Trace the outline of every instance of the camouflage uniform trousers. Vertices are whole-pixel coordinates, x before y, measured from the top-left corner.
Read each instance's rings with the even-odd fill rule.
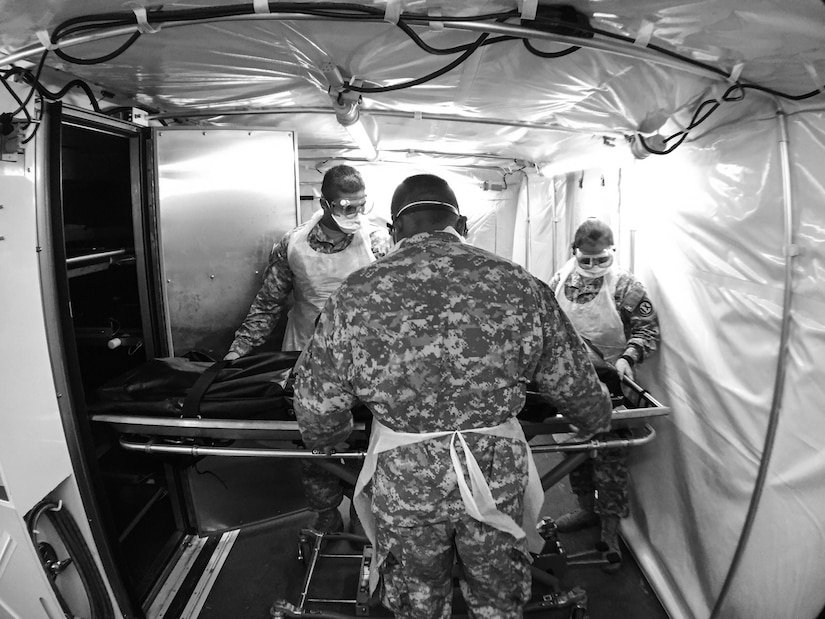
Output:
[[[353,488],[339,477],[333,473],[321,467],[313,460],[301,460],[301,482],[303,490],[309,509],[316,512],[320,512],[337,508],[342,501],[345,493],[351,497]],[[343,464],[357,476],[362,464],[361,460],[345,460]]]
[[[579,496],[596,494],[595,512],[603,516],[614,515],[624,519],[629,514],[628,495],[628,449],[624,448],[599,450],[595,458],[589,459],[571,472],[569,478],[572,491]],[[606,440],[626,438],[623,434],[615,432],[609,432],[600,437]]]
[[[525,539],[517,540],[511,535],[472,519],[468,514],[458,520],[414,527],[399,527],[377,518],[377,557],[381,582],[381,598],[384,605],[399,619],[446,619],[452,615],[452,570],[457,557],[460,589],[472,617],[483,619],[522,618],[522,606],[529,600],[531,593],[530,557]]]

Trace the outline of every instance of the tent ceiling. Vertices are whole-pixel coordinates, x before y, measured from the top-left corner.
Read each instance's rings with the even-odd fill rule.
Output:
[[[732,83],[727,77],[796,96],[817,90],[825,79],[825,4],[808,0],[717,0],[704,2],[671,0],[593,0],[570,2],[597,29],[625,40],[601,34],[586,38],[534,32],[533,47],[543,51],[560,51],[579,41],[582,49],[558,58],[540,58],[515,39],[480,47],[455,69],[421,85],[380,93],[363,93],[361,116],[384,159],[407,157],[411,151],[473,156],[492,165],[509,165],[516,160],[538,164],[626,145],[626,136],[661,128],[669,136],[687,125],[701,101],[721,96]],[[101,64],[68,63],[50,52],[42,79],[55,90],[74,76],[116,95],[101,108],[133,102],[167,118],[188,122],[295,129],[304,156],[356,155],[350,138],[333,116],[323,64],[332,61],[345,75],[363,79],[366,86],[393,86],[428,75],[456,59],[460,54],[437,55],[425,52],[399,27],[381,19],[321,19],[293,13],[274,15],[245,15],[242,19],[166,23],[159,32],[142,34],[125,52]],[[40,58],[39,30],[51,33],[67,19],[102,13],[119,14],[135,23],[131,10],[107,1],[0,0],[0,63],[31,67]],[[518,10],[517,3],[491,0],[442,3],[415,1],[357,3],[380,12],[401,4],[414,32],[431,47],[444,48],[472,43],[485,28],[519,28],[519,19],[472,21],[477,16]],[[731,102],[710,116],[702,131],[722,120],[745,118],[765,93],[748,89],[744,102]],[[86,59],[103,56],[124,44],[127,34],[64,47],[63,52]],[[211,7],[215,2],[193,0],[162,5],[163,12]],[[427,16],[461,18],[461,22],[426,22]],[[229,1],[224,6],[251,7],[253,2]],[[709,67],[698,67],[674,57],[673,53]],[[821,106],[825,94],[806,100]],[[293,4],[271,2],[272,10]],[[326,3],[339,11],[349,5]],[[102,28],[82,32],[97,36]]]

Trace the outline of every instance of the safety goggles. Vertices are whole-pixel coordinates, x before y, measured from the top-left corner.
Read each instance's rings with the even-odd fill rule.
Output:
[[[575,256],[578,263],[583,269],[590,269],[594,267],[600,267],[607,266],[613,261],[613,252],[612,248],[608,248],[597,254],[582,254],[579,249],[575,249]]]
[[[336,200],[324,200],[330,207],[334,213],[348,217],[352,217],[364,212],[368,203],[368,198],[365,196],[358,199],[351,199],[343,198]]]

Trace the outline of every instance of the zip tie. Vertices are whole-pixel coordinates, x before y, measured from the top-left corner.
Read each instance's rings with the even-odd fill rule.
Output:
[[[805,61],[804,64],[806,70],[813,80],[818,92],[822,92],[823,88],[822,85],[822,81],[818,74],[814,65],[809,61]]]
[[[46,50],[51,51],[59,48],[59,46],[51,41],[51,38],[46,29],[36,31],[35,33],[40,42]]]
[[[267,14],[271,13],[268,0],[253,0],[253,6],[255,14]]]
[[[740,77],[745,65],[744,63],[738,63],[731,68],[731,73],[728,79],[729,81],[734,83],[738,82],[739,78]]]
[[[413,116],[414,120],[419,121],[423,120],[423,113],[420,111],[415,111]]]
[[[535,20],[537,12],[538,0],[518,0],[520,14],[521,20]]]
[[[148,21],[146,7],[142,6],[136,6],[134,2],[127,2],[125,6],[133,11],[136,19],[138,31],[143,34],[153,34],[159,32],[162,26],[160,24],[156,26],[151,26]]]
[[[640,47],[647,47],[653,34],[654,28],[654,23],[647,20],[642,20],[634,44]]]
[[[432,7],[428,9],[428,17],[436,18],[437,19],[442,17],[442,12],[440,7]],[[431,30],[442,31],[444,30],[444,25],[443,21],[437,20],[439,21],[429,21],[428,25]]]
[[[397,25],[399,21],[402,8],[401,0],[387,0],[385,11],[384,20],[393,24]]]

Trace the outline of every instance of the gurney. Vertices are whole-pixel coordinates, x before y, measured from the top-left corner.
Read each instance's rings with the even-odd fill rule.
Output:
[[[141,403],[114,403],[115,411],[107,411],[107,402],[97,404],[90,419],[117,434],[117,443],[123,450],[166,456],[295,459],[310,459],[354,487],[357,474],[346,462],[365,458],[369,429],[369,414],[363,410],[355,414],[355,422],[345,450],[328,454],[303,448],[299,426],[291,414],[288,392],[283,392],[283,401],[288,405],[276,407],[275,418],[235,418],[198,415],[182,406],[162,407],[174,412],[164,415],[158,413],[158,407],[141,415]],[[666,415],[670,412],[637,383],[626,379],[622,393],[613,395],[614,408],[609,438],[601,436],[578,442],[569,439],[574,430],[569,420],[559,414],[528,387],[527,401],[518,418],[534,454],[560,452],[568,456],[541,476],[542,486],[547,491],[580,464],[603,449],[641,446],[654,440],[656,433],[650,422],[657,417]],[[549,592],[525,608],[525,612],[570,608],[570,617],[575,617],[586,608],[586,597],[579,587],[566,592],[559,585],[568,568],[578,565],[597,565],[607,563],[598,553],[566,554],[555,533],[552,519],[546,519],[539,527],[546,542],[544,552],[534,557],[533,580],[549,587]],[[370,603],[362,578],[352,599],[326,599],[313,596],[310,591],[319,561],[342,555],[325,551],[326,543],[352,538],[349,534],[328,534],[304,528],[299,535],[299,556],[305,561],[305,575],[297,605],[280,599],[272,606],[272,616],[325,616],[316,610],[307,610],[305,605],[352,604],[358,616],[369,615]],[[369,562],[371,550],[366,539],[360,539],[362,551],[344,555],[354,560],[353,569],[362,575]],[[188,392],[182,401],[193,402]],[[231,410],[225,404],[218,410]]]
[[[172,454],[196,456],[296,458],[325,460],[362,459],[367,455],[363,447],[326,454],[297,447],[293,449],[281,446],[244,446],[243,441],[289,441],[300,444],[301,436],[297,421],[280,419],[233,419],[146,415],[123,413],[94,412],[91,416],[92,422],[104,424],[119,434],[119,444],[123,449],[155,454]],[[669,414],[669,410],[636,383],[626,379],[625,383],[632,396],[614,399],[614,410],[611,422],[612,430],[626,430],[627,438],[605,440],[594,438],[581,442],[563,442],[531,446],[533,453],[562,452],[572,455],[559,466],[541,477],[545,489],[551,487],[596,450],[644,445],[655,439],[655,431],[649,422],[653,418]],[[563,435],[573,433],[575,429],[569,420],[550,411],[542,418],[540,403],[530,406],[528,397],[528,404],[519,419],[528,441],[543,435]],[[363,421],[355,423],[348,443],[356,445],[365,444],[368,437],[368,424]]]

